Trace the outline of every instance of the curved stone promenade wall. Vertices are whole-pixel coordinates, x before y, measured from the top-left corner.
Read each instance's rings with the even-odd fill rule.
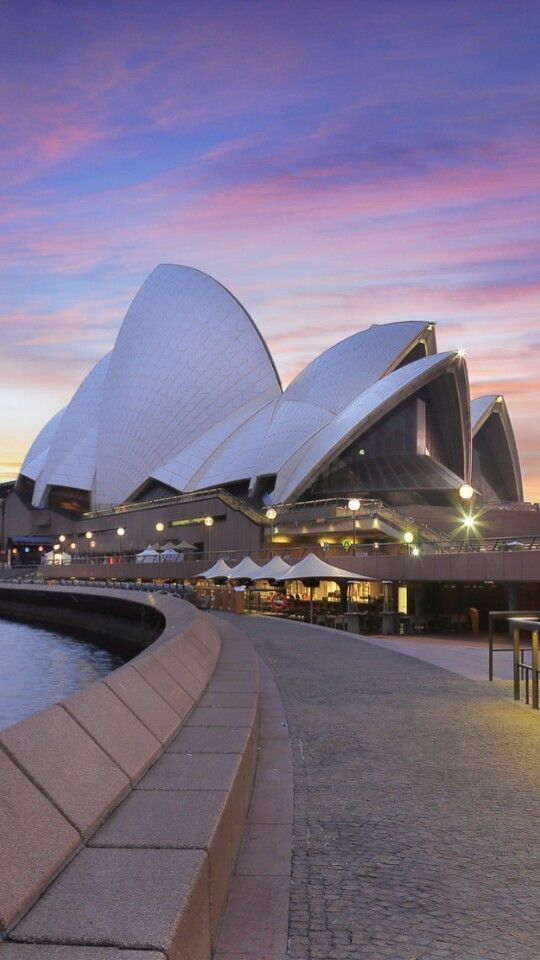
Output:
[[[219,623],[178,598],[158,595],[131,595],[109,589],[0,585],[0,613],[65,625],[84,626],[134,642],[136,649],[159,633],[156,640],[128,663],[78,693],[0,733],[0,900],[1,960],[52,959],[61,943],[65,960],[81,956],[80,945],[138,951],[139,960],[157,958],[156,949],[169,958],[207,959],[216,940],[248,809],[257,757],[259,708],[258,664],[250,644],[239,632],[235,640],[221,638]]]

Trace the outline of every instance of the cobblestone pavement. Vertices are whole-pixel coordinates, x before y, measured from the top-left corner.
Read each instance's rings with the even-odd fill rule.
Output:
[[[275,674],[288,714],[294,756],[295,808],[289,960],[491,960],[540,960],[540,872],[538,825],[540,786],[540,717],[512,702],[505,683],[490,688],[423,662],[340,633],[264,618],[246,618],[243,624]]]

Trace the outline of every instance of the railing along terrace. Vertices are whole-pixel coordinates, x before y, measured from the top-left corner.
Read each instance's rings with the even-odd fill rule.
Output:
[[[302,521],[315,523],[330,518],[345,518],[352,519],[353,515],[348,506],[349,499],[345,497],[329,497],[322,499],[285,503],[277,506],[278,516],[276,523],[298,522]],[[379,517],[388,521],[395,526],[402,529],[405,523],[419,533],[423,532],[424,538],[428,540],[440,539],[447,540],[446,535],[436,532],[425,523],[398,512],[378,498],[359,498],[360,507],[356,513],[357,519],[368,514]]]
[[[209,488],[196,493],[180,494],[162,498],[118,505],[102,505],[97,509],[83,514],[81,519],[97,519],[112,515],[121,515],[137,511],[141,511],[164,507],[193,503],[205,500],[219,498],[233,509],[243,512],[256,522],[265,522],[264,513],[242,499],[235,496],[222,488]]]
[[[221,558],[229,563],[237,562],[249,553],[253,560],[263,562],[278,554],[291,563],[297,562],[309,553],[313,553],[327,560],[395,555],[409,557],[413,564],[421,556],[524,551],[540,551],[540,537],[532,536],[517,540],[513,538],[493,538],[427,541],[415,540],[412,553],[411,545],[391,540],[368,544],[360,543],[354,547],[328,543],[324,547],[318,544],[309,543],[298,545],[274,543],[257,549],[236,548],[205,551],[186,552],[175,561],[180,566],[185,562],[195,561],[212,563]],[[103,564],[112,565],[120,563],[147,565],[157,565],[175,563],[169,555],[164,559],[158,551],[156,557],[138,559],[138,552],[114,552],[98,553],[94,551],[75,555],[63,560],[59,556],[53,565],[62,564],[66,566],[77,564]],[[53,564],[41,563],[41,569]]]

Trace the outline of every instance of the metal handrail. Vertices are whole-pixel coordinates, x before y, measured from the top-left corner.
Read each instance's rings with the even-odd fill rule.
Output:
[[[493,681],[494,666],[493,657],[494,653],[499,652],[508,652],[508,647],[494,647],[494,624],[498,621],[504,621],[509,622],[514,618],[540,617],[540,610],[506,610],[504,611],[490,611],[488,617],[489,629],[488,662],[488,677],[489,681]]]
[[[529,673],[531,680],[531,703],[532,709],[539,710],[539,680],[540,676],[539,663],[539,652],[540,620],[515,617],[511,617],[509,621],[513,632],[513,666],[514,700],[521,700],[521,680],[525,673],[526,681],[526,702],[529,703]],[[528,649],[520,647],[520,636],[522,630],[530,634],[531,665],[527,664],[524,660],[520,660],[519,654],[522,649]]]
[[[97,519],[112,515],[120,515],[132,512],[195,502],[211,499],[220,499],[233,509],[240,511],[258,523],[267,522],[262,510],[258,510],[244,500],[235,496],[225,489],[219,488],[211,488],[193,493],[182,494],[135,503],[130,503],[113,506],[103,506],[96,510],[84,513],[81,519]]]

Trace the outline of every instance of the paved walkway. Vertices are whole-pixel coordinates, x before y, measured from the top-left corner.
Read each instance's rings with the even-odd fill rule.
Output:
[[[295,799],[289,950],[290,960],[497,960],[537,960],[540,956],[540,868],[537,833],[540,789],[540,717],[508,699],[507,684],[478,683],[409,656],[365,642],[353,635],[265,618],[246,618],[242,624],[275,674],[287,710],[293,747]]]
[[[367,642],[421,659],[474,680],[487,681],[488,673],[488,638],[436,636],[403,637],[370,635],[364,638]],[[511,680],[513,676],[513,658],[511,645],[507,644],[509,649],[494,653],[494,675],[497,680]],[[503,637],[497,637],[496,648],[502,647],[505,641]],[[529,663],[530,656],[526,655]]]

